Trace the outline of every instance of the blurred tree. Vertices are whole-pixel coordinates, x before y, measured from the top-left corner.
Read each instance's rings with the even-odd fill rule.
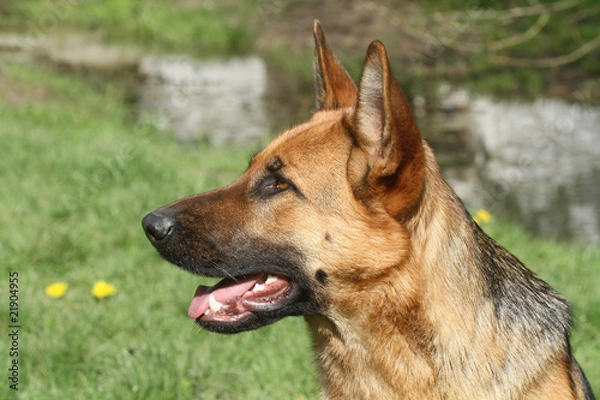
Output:
[[[558,67],[576,62],[600,47],[600,4],[595,0],[535,0],[504,2],[496,2],[482,0],[463,3],[462,8],[451,2],[441,2],[430,6],[442,11],[435,11],[416,19],[398,21],[397,27],[411,36],[429,44],[435,43],[455,51],[463,56],[475,55],[493,64],[515,67],[538,67],[549,68]]]

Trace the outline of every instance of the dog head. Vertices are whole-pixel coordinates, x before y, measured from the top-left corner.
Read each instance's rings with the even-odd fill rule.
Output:
[[[147,237],[165,259],[195,274],[224,279],[213,287],[198,287],[188,313],[200,326],[213,331],[232,333],[257,328],[291,315],[328,315],[333,308],[338,312],[356,309],[355,291],[366,290],[375,279],[401,270],[410,255],[410,234],[407,223],[418,206],[423,189],[424,161],[424,146],[406,100],[391,72],[384,46],[377,40],[369,46],[358,88],[329,48],[319,22],[314,22],[315,49],[314,66],[317,110],[310,120],[283,133],[252,159],[247,170],[236,180],[224,188],[184,198],[148,214],[142,222]]]

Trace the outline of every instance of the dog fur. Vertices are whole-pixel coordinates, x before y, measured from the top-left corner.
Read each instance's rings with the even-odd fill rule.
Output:
[[[571,319],[568,303],[548,285],[527,269],[518,259],[487,236],[471,218],[454,192],[442,178],[432,151],[420,135],[407,102],[391,72],[384,46],[377,40],[369,46],[358,88],[329,48],[318,20],[314,22],[315,53],[316,111],[310,120],[283,133],[252,159],[246,172],[227,187],[182,199],[145,216],[143,223],[147,236],[164,258],[196,274],[221,277],[225,280],[213,288],[199,288],[195,307],[211,293],[223,292],[247,279],[257,279],[262,289],[266,275],[273,276],[279,291],[273,298],[253,300],[249,306],[238,298],[225,300],[225,309],[194,316],[201,327],[218,332],[234,333],[267,325],[289,315],[303,315],[307,321],[320,371],[323,399],[594,399],[589,384],[571,352],[569,337]]]

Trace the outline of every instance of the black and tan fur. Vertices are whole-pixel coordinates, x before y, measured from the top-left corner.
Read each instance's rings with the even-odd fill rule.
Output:
[[[323,399],[593,399],[590,387],[571,352],[569,337],[571,318],[567,302],[548,285],[527,269],[519,260],[487,236],[469,216],[458,197],[441,176],[430,147],[422,140],[408,105],[390,70],[384,46],[376,40],[369,47],[358,88],[328,47],[318,20],[314,26],[317,111],[309,121],[284,132],[252,159],[246,172],[227,187],[179,200],[146,216],[143,223],[148,237],[164,258],[194,273],[225,278],[227,284],[254,274],[272,274],[289,281],[290,290],[272,304],[239,320],[218,322],[196,318],[200,327],[229,334],[257,328],[291,315],[304,315],[311,334],[322,380]]]

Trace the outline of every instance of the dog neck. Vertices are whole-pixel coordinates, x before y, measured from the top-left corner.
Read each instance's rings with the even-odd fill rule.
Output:
[[[306,316],[323,382],[323,399],[369,398],[386,399],[406,398],[411,399],[425,398],[430,399],[465,398],[463,393],[470,393],[477,398],[511,398],[511,394],[502,392],[499,388],[518,387],[517,380],[537,375],[545,357],[562,351],[553,347],[560,346],[568,321],[568,312],[562,300],[527,271],[515,258],[508,269],[496,264],[494,259],[511,257],[508,253],[485,235],[471,220],[459,199],[442,178],[435,163],[429,162],[422,203],[417,214],[405,225],[411,235],[410,256],[375,283],[348,295],[356,297],[360,291],[361,304],[349,296],[342,301],[353,304],[345,308],[339,303],[323,316]],[[542,334],[527,332],[529,316],[513,310],[502,311],[502,301],[512,304],[519,301],[533,305],[535,296],[545,296],[544,301],[559,315],[557,324]],[[511,294],[507,279],[525,280],[533,289],[528,293]],[[523,335],[538,335],[536,346],[521,342],[514,343],[512,336]],[[537,361],[516,363],[520,353],[537,351]],[[498,374],[494,373],[514,363],[514,371]],[[497,276],[508,276],[505,281],[489,282]],[[552,381],[542,377],[540,385],[551,385]],[[501,293],[492,293],[494,284],[499,285]],[[485,366],[476,360],[487,360]],[[444,196],[441,203],[436,196]],[[506,380],[514,380],[509,386]]]
[[[436,283],[430,278],[435,271],[423,271],[424,268],[433,268],[441,261],[430,255],[436,251],[435,247],[447,247],[446,243],[436,243],[423,231],[425,227],[435,223],[439,212],[433,207],[426,206],[413,218],[420,223],[408,227],[412,233],[411,256],[400,265],[396,266],[367,288],[348,294],[357,298],[360,291],[363,303],[345,307],[351,311],[340,313],[341,306],[331,307],[326,316],[306,316],[322,378],[323,399],[374,398],[379,399],[412,398],[442,399],[443,394],[436,392],[441,368],[434,345],[439,328],[433,325],[426,298],[433,292],[427,285]],[[463,212],[459,201],[455,210],[443,210],[454,212]],[[452,309],[452,318],[456,315],[460,318],[460,312]],[[440,182],[434,180],[432,184],[445,185],[440,176]],[[347,298],[340,302],[349,304],[351,299]],[[436,281],[445,279],[437,276]],[[443,292],[450,288],[442,287]],[[428,173],[435,175],[435,170]],[[427,193],[423,195],[426,202]]]

